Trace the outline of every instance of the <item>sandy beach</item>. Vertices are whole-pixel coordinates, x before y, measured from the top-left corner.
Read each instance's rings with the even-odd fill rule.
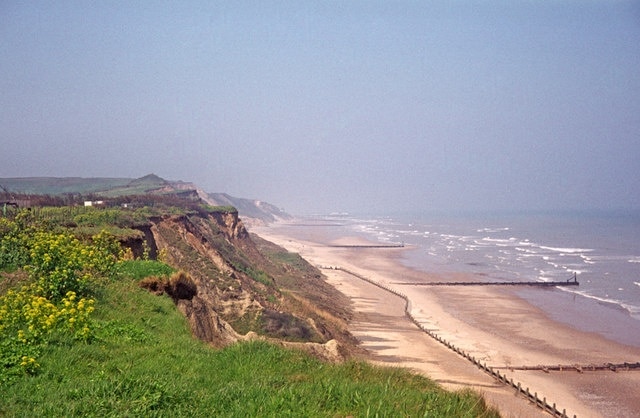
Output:
[[[453,280],[468,281],[464,274],[434,275],[407,268],[400,262],[404,248],[351,248],[330,246],[366,244],[361,237],[328,235],[317,225],[276,224],[270,226],[250,228],[252,232],[289,250],[298,253],[314,265],[341,269],[321,269],[329,282],[352,300],[355,313],[349,329],[370,353],[373,362],[389,366],[406,367],[423,374],[452,390],[470,388],[483,394],[489,404],[496,407],[504,417],[526,417],[549,416],[509,385],[499,381],[419,328],[428,330],[516,382],[568,415],[582,417],[634,417],[640,415],[640,371],[580,370],[522,370],[539,366],[595,365],[640,362],[640,349],[615,343],[595,334],[583,332],[553,321],[540,310],[518,297],[512,288],[479,286],[447,287],[424,286],[419,283]],[[405,300],[371,283],[379,284],[405,295],[409,302],[409,311],[418,324],[411,321],[405,313]],[[540,292],[553,292],[553,289],[540,289]]]

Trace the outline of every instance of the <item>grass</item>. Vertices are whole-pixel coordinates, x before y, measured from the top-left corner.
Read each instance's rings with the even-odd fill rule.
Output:
[[[139,288],[137,281],[146,274],[164,274],[159,263],[128,262],[121,271],[129,272],[124,278],[106,283],[99,291],[95,314],[97,324],[96,337],[90,344],[62,340],[47,348],[41,359],[41,367],[38,375],[20,377],[11,385],[1,388],[0,416],[132,416],[176,417],[317,416],[321,417],[372,416],[492,417],[498,415],[487,410],[481,398],[469,392],[453,393],[445,391],[428,379],[397,369],[385,369],[359,362],[349,362],[339,365],[323,363],[299,351],[281,348],[264,342],[239,343],[221,350],[215,350],[192,337],[185,319],[176,309],[170,298],[151,294]]]
[[[174,272],[173,268],[164,263],[152,260],[129,260],[125,261],[122,261],[118,264],[119,272],[122,276],[128,277],[138,281],[146,277],[153,276],[168,277]]]

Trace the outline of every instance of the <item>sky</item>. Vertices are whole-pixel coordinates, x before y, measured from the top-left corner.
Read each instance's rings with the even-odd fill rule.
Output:
[[[0,177],[139,177],[152,173],[167,179],[193,182],[205,191],[267,201],[293,214],[435,210],[497,210],[640,209],[640,2],[616,0],[480,1],[180,1],[54,1],[0,1]]]

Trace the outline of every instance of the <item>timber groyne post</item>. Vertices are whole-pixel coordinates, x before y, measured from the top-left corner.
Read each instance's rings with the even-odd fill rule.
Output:
[[[526,398],[537,407],[550,414],[554,417],[563,418],[569,418],[564,408],[561,413],[557,408],[554,402],[552,406],[547,402],[545,396],[541,401],[538,397],[536,392],[532,395],[528,386],[524,392],[522,389],[522,384],[511,379],[507,379],[506,374],[502,374],[496,369],[485,364],[487,363],[482,363],[473,356],[441,337],[434,332],[424,327],[420,322],[415,319],[411,313],[411,303],[409,298],[404,294],[388,286],[349,270],[338,266],[329,267],[321,266],[317,266],[322,269],[330,269],[342,271],[359,279],[367,282],[399,297],[405,301],[405,316],[421,330],[431,337],[459,355],[471,362],[476,366],[503,384],[508,385],[515,389],[517,394]],[[572,418],[576,418],[575,414]]]

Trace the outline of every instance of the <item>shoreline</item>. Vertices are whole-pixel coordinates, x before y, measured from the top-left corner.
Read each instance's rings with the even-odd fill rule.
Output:
[[[410,302],[410,312],[419,326],[432,331],[472,356],[499,370],[550,404],[555,403],[560,411],[566,409],[566,415],[584,417],[617,416],[635,416],[640,410],[640,402],[634,394],[640,383],[640,373],[633,371],[622,372],[600,371],[545,372],[538,370],[517,370],[524,366],[590,364],[636,362],[640,359],[640,349],[615,343],[595,334],[582,331],[554,321],[511,289],[478,287],[424,289],[430,286],[412,286],[410,282],[441,281],[443,277],[464,280],[469,274],[462,273],[432,274],[412,269],[402,263],[402,248],[350,248],[345,246],[372,244],[363,238],[334,233],[309,225],[274,224],[266,227],[254,227],[251,231],[301,256],[316,266],[339,266],[406,296]],[[483,394],[489,404],[498,408],[503,416],[549,416],[517,393],[511,386],[503,384],[424,332],[404,314],[404,300],[343,271],[322,269],[329,282],[354,302],[355,319],[349,324],[349,329],[372,355],[372,361],[385,365],[406,367],[426,375],[450,389],[471,388]]]

